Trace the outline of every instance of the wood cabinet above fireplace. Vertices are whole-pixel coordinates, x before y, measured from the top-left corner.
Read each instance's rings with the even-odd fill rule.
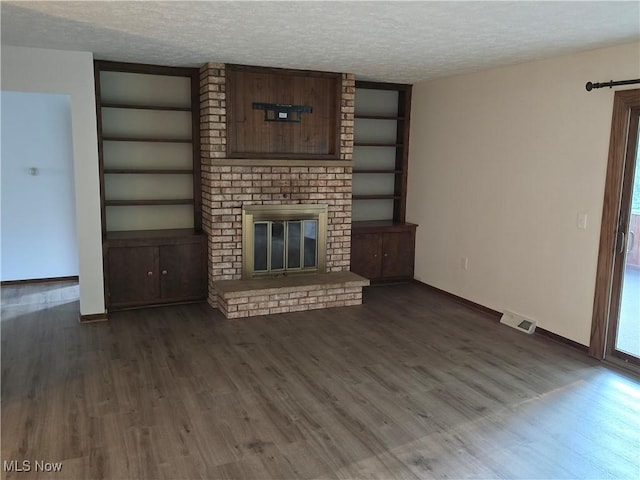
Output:
[[[227,155],[231,158],[290,159],[339,159],[341,74],[332,73],[232,65],[226,66],[227,126]]]

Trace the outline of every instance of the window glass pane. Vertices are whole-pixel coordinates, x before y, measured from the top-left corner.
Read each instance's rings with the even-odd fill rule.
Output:
[[[278,270],[284,268],[284,245],[285,241],[284,232],[284,221],[278,221],[276,222],[272,222],[271,239],[271,270]]]
[[[268,223],[254,223],[254,271],[267,271],[267,231]]]
[[[317,231],[317,220],[304,220],[304,267],[312,267],[316,266]]]
[[[287,268],[300,268],[301,227],[301,221],[289,221],[287,227],[288,232],[287,239]]]

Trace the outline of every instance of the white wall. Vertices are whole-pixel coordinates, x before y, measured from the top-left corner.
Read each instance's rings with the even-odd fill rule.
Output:
[[[80,287],[80,314],[85,315],[105,313],[104,301],[101,232],[96,116],[94,91],[93,58],[91,53],[60,51],[7,46],[2,45],[2,90],[67,94],[71,96],[72,133],[75,182],[75,199]]]
[[[75,208],[70,95],[14,92],[4,91],[0,94],[2,122],[1,162],[1,253],[0,279],[4,281],[59,277],[78,275],[78,259],[75,220]],[[35,167],[38,172],[30,172]]]
[[[418,224],[415,276],[418,280],[499,311],[510,310],[537,320],[540,327],[588,346],[589,340],[614,90],[607,89],[585,92],[585,83],[640,77],[640,44],[636,43],[416,84],[413,92],[407,220]],[[587,230],[577,229],[578,213],[588,214]],[[462,269],[462,257],[469,257],[469,270]]]

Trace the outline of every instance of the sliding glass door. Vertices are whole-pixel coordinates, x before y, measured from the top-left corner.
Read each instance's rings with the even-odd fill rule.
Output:
[[[614,278],[609,319],[609,339],[607,347],[607,356],[640,366],[640,222],[640,159],[640,149],[638,148],[640,109],[632,109],[627,145],[619,214],[614,265]]]

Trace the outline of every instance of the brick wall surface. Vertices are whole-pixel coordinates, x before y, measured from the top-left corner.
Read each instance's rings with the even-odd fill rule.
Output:
[[[354,131],[355,94],[355,74],[342,74],[342,87],[341,110],[340,145],[340,158],[343,160],[352,160],[353,153]]]
[[[350,265],[352,166],[332,166],[327,162],[313,166],[270,166],[266,160],[264,166],[238,165],[238,159],[226,159],[226,121],[225,64],[209,63],[201,67],[200,73],[201,129],[201,147],[203,229],[208,234],[209,250],[209,303],[213,306],[219,306],[212,283],[218,280],[233,280],[242,278],[242,206],[253,204],[328,204],[326,272],[349,271]],[[351,161],[353,153],[353,140],[355,77],[351,74],[342,74],[342,87],[340,139],[340,160]]]
[[[220,63],[207,63],[200,68],[200,124],[202,192],[202,208],[203,216],[202,221],[203,229],[209,236],[208,289],[208,297],[210,305],[215,306],[215,291],[213,287],[214,279],[212,265],[212,258],[218,259],[222,252],[212,249],[211,242],[213,219],[213,211],[211,203],[211,180],[209,176],[212,160],[226,158],[226,100],[225,65]],[[230,255],[241,255],[241,252],[236,252],[231,249]]]

